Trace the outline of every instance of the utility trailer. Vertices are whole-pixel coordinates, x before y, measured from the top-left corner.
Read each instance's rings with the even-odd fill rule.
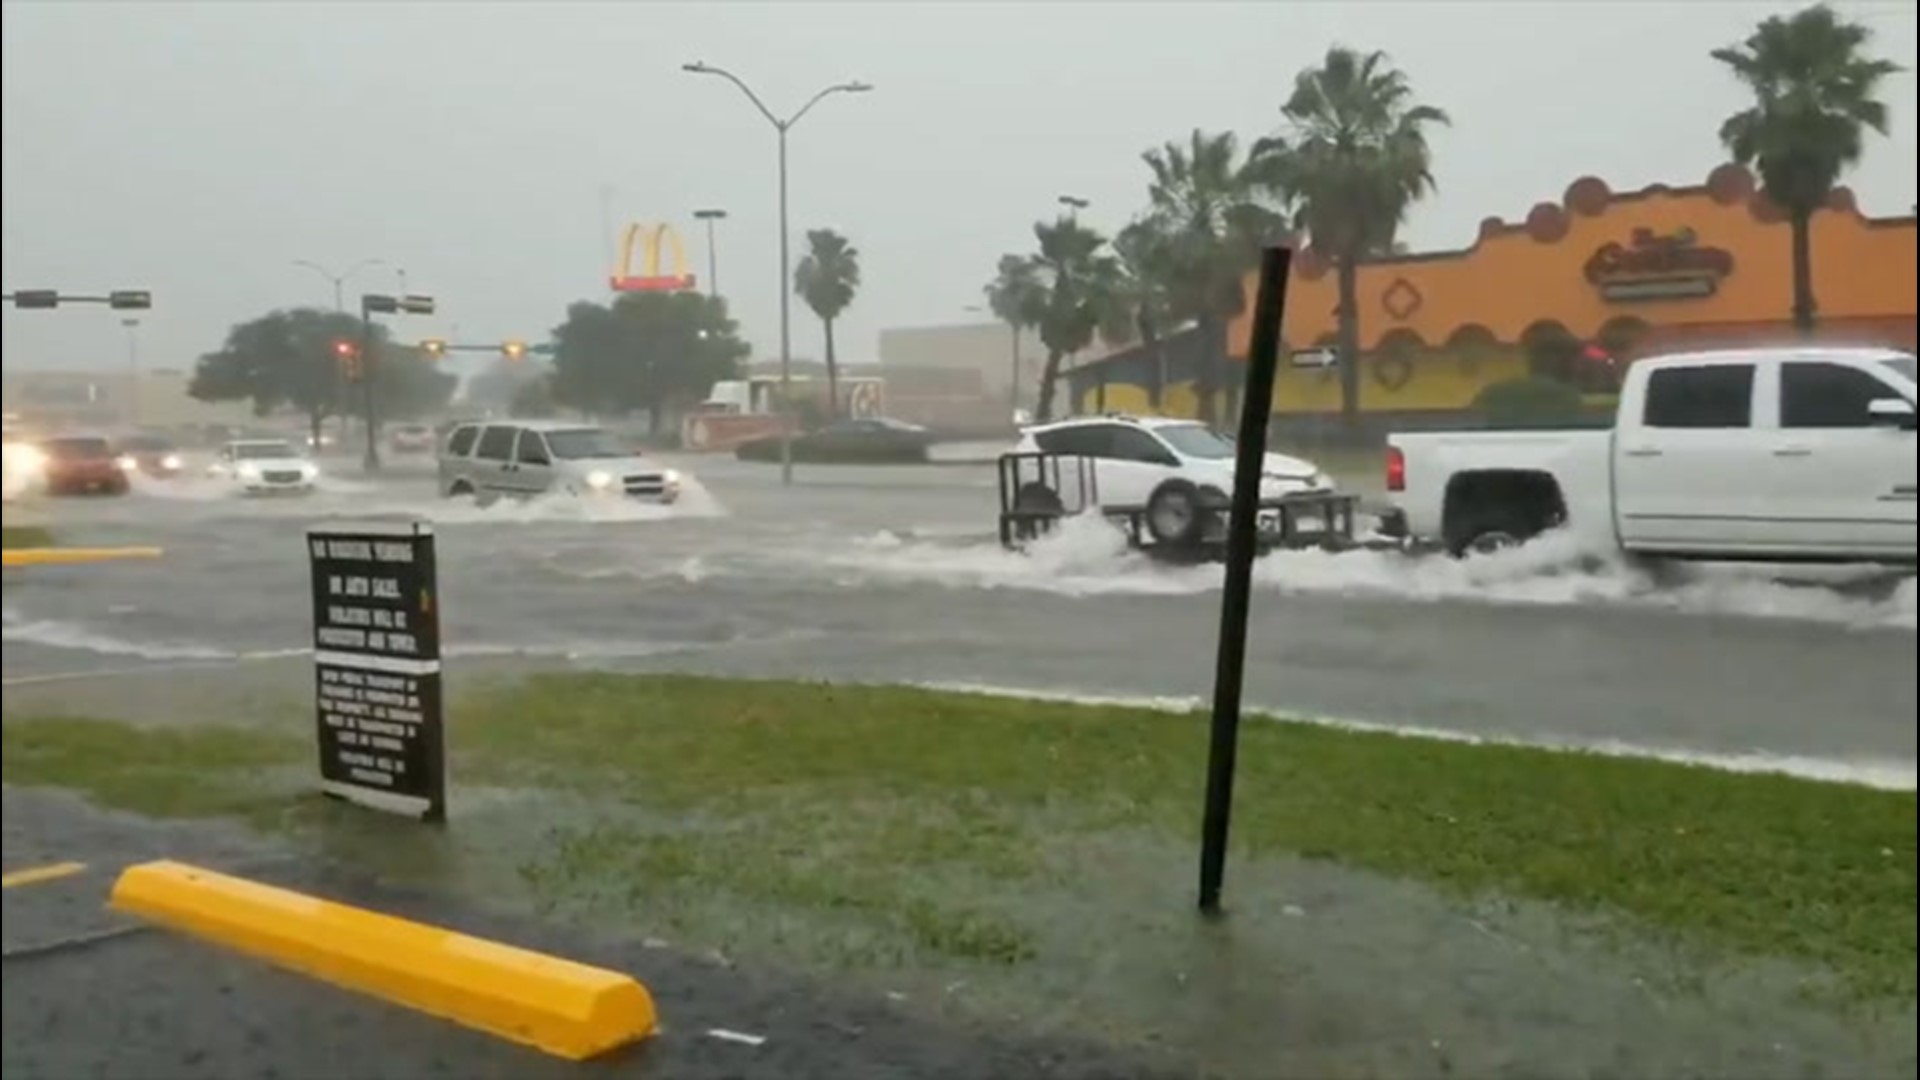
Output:
[[[1178,562],[1219,561],[1225,554],[1230,503],[1225,493],[1173,476],[1160,484],[1143,505],[1107,505],[1099,497],[1097,460],[1083,456],[1039,451],[1011,451],[998,457],[999,536],[1002,546],[1015,551],[1053,530],[1061,520],[1092,510],[1098,512],[1122,532],[1130,546],[1157,559]],[[1329,491],[1312,491],[1263,499],[1258,505],[1256,525],[1259,550],[1404,550],[1404,540],[1371,530],[1357,536],[1358,496]]]

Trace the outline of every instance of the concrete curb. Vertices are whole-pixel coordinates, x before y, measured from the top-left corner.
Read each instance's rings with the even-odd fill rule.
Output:
[[[0,551],[0,566],[9,567],[40,565],[80,564],[131,559],[157,558],[163,555],[163,550],[156,547],[125,547],[121,548],[19,548]]]
[[[651,994],[632,977],[170,861],[133,865],[121,873],[111,893],[111,907],[264,959],[280,966],[577,1061],[644,1039],[656,1031],[657,1019]]]

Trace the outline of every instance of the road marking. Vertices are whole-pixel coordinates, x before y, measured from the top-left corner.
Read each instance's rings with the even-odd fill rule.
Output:
[[[719,1040],[757,1047],[764,1044],[767,1040],[764,1036],[757,1035],[719,1028],[713,1028],[706,1033],[709,1037]]]
[[[86,868],[85,864],[76,862],[62,862],[9,872],[0,877],[0,888],[10,889],[37,884],[69,877],[84,872]]]

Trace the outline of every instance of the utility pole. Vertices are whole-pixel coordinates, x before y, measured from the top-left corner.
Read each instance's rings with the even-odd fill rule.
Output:
[[[138,344],[138,329],[141,320],[135,316],[121,319],[121,324],[126,330],[128,358],[128,381],[127,422],[129,429],[138,425],[140,413],[141,374]]]

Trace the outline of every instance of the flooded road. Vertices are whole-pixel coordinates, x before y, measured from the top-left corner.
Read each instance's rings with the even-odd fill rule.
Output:
[[[698,487],[673,508],[568,500],[482,507],[436,499],[426,467],[404,464],[371,481],[348,465],[311,500],[237,501],[196,481],[144,486],[125,500],[43,502],[24,512],[57,528],[63,543],[152,543],[166,548],[164,561],[8,572],[5,590],[5,675],[9,683],[84,672],[298,654],[309,642],[304,527],[331,518],[419,514],[438,527],[446,650],[457,659],[521,656],[575,666],[931,683],[1095,696],[1193,700],[1209,692],[1220,570],[1150,565],[1098,524],[1066,529],[1025,556],[1001,551],[992,538],[995,492],[990,465],[800,469],[795,487],[781,488],[776,467],[689,458]],[[1915,753],[1914,582],[1865,574],[1706,566],[1655,576],[1549,542],[1468,563],[1370,554],[1286,553],[1258,566],[1246,697],[1251,705],[1296,715],[1489,737],[1603,746],[1748,764],[1786,759],[1798,771],[1912,785]]]

